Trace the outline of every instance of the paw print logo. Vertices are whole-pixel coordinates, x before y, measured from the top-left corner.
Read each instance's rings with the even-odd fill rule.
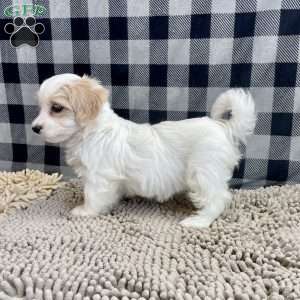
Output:
[[[36,19],[31,16],[24,18],[18,16],[14,18],[13,23],[7,23],[4,28],[4,31],[8,34],[10,34],[10,42],[12,46],[16,48],[26,44],[33,47],[37,47],[39,43],[39,35],[43,33],[45,29],[44,25],[41,23],[36,23]]]

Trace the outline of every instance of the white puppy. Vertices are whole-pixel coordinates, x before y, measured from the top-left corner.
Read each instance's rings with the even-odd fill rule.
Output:
[[[66,160],[84,182],[84,204],[73,209],[72,214],[80,216],[96,215],[109,213],[122,197],[136,195],[154,199],[159,202],[165,201],[176,193],[187,191],[191,200],[197,209],[197,213],[183,220],[181,225],[196,227],[208,227],[221,213],[232,198],[227,185],[240,158],[239,141],[245,142],[245,137],[253,132],[256,118],[253,100],[250,95],[242,90],[230,90],[220,95],[212,108],[211,118],[207,117],[190,119],[176,122],[166,121],[152,126],[148,124],[137,124],[121,118],[112,110],[108,101],[108,92],[95,79],[69,74],[63,74],[49,78],[41,86],[38,94],[41,111],[33,123],[33,130],[42,135],[46,141],[54,143],[63,143],[66,150]],[[231,118],[224,121],[223,116],[227,111],[231,112]]]

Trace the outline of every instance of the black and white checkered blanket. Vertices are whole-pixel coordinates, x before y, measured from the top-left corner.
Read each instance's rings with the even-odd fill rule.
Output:
[[[118,114],[133,121],[154,123],[164,120],[176,120],[207,115],[215,99],[221,92],[231,87],[249,88],[255,99],[258,115],[258,120],[255,133],[248,141],[247,147],[243,147],[244,157],[234,175],[233,186],[247,186],[300,181],[300,74],[299,63],[300,1],[296,0],[144,0],[93,0],[9,1],[1,0],[0,5],[0,62],[0,169],[15,170],[27,167],[41,169],[48,172],[61,171],[68,174],[70,170],[64,165],[63,152],[58,147],[45,144],[32,133],[30,124],[38,111],[35,95],[41,82],[52,75],[66,72],[92,74],[111,90],[111,104]],[[36,35],[41,39],[37,47],[24,46],[14,49],[9,42],[10,36],[3,29],[17,14],[28,15],[32,13],[36,15],[37,22],[44,24],[45,32]],[[34,9],[37,4],[45,7],[39,11]]]

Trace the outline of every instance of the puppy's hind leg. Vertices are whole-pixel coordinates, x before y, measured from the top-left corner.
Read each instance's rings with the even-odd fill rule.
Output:
[[[197,213],[181,221],[181,225],[191,227],[202,228],[209,227],[214,220],[219,217],[231,200],[231,194],[228,188],[227,182],[231,178],[234,165],[235,165],[238,159],[238,155],[230,144],[227,144],[229,148],[225,149],[218,143],[208,143],[205,148],[205,144],[200,147],[201,150],[197,153],[193,154],[187,170],[187,183],[189,190],[189,195],[192,202],[197,209]]]
[[[197,209],[197,212],[193,215],[186,218],[180,222],[181,225],[189,227],[201,228],[205,228],[210,226],[213,221],[219,217],[224,210],[227,204],[230,203],[231,195],[227,188],[223,188],[225,189],[221,189],[213,195],[208,192],[208,193],[201,191],[193,191],[189,193],[190,198],[193,203]]]

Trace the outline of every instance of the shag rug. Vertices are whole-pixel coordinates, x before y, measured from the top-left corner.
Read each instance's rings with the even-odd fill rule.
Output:
[[[5,216],[7,214],[12,213],[15,209],[20,208],[26,208],[34,201],[39,199],[40,200],[48,197],[54,189],[55,189],[61,184],[60,181],[63,175],[58,175],[57,173],[50,175],[41,172],[37,170],[31,170],[27,169],[22,171],[16,172],[5,172],[7,171],[0,172],[0,218]]]
[[[0,224],[0,300],[22,299],[69,300],[73,299],[114,300],[176,299],[180,300],[247,299],[300,299],[300,185],[234,191],[234,200],[231,207],[209,228],[200,230],[181,227],[178,222],[192,211],[184,197],[171,202],[160,204],[140,199],[124,200],[110,215],[91,218],[87,217],[74,217],[69,214],[70,209],[82,201],[82,191],[77,181],[61,184],[52,185],[50,198],[35,201],[26,209],[18,209],[2,218]],[[42,181],[35,181],[35,198],[39,198],[39,190],[45,188]],[[29,193],[25,174],[24,194]],[[0,200],[2,206],[5,195],[3,191]]]

